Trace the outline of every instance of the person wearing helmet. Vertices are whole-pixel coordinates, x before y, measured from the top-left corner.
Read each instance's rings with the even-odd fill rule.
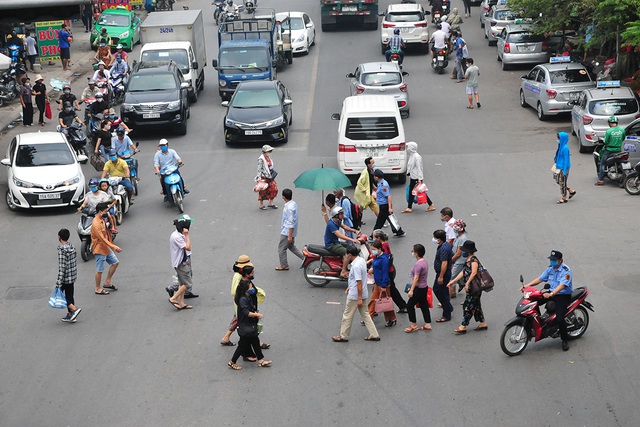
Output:
[[[99,129],[93,131],[92,136],[95,148],[94,153],[100,152],[103,156],[105,163],[109,160],[108,157],[108,152],[111,148],[111,125],[109,120],[103,119],[100,123]]]
[[[112,148],[109,153],[109,160],[105,163],[101,177],[101,178],[105,178],[108,173],[110,177],[119,177],[123,179],[119,182],[126,188],[130,204],[133,204],[133,187],[130,180],[130,171],[126,161],[118,157],[117,152]]]
[[[442,26],[439,22],[436,27],[438,29],[431,36],[429,41],[432,45],[431,50],[432,59],[435,59],[435,54],[438,49],[445,49],[447,45],[446,46],[447,34],[442,30]]]
[[[122,44],[118,44],[116,47],[116,59],[118,54],[119,55],[120,55],[123,61],[127,63],[128,65],[128,54],[123,50],[123,46]]]
[[[93,80],[97,83],[102,79],[107,79],[107,81],[110,77],[109,69],[107,68],[107,64],[103,61],[99,61],[98,64],[98,68],[94,73],[92,77]],[[100,74],[102,71],[102,75]]]
[[[82,124],[81,120],[77,115],[70,101],[66,101],[63,106],[63,110],[59,114],[58,122],[64,133],[66,134],[66,131],[64,129],[68,128],[75,121]]]
[[[402,50],[405,46],[404,40],[400,36],[400,28],[395,28],[392,35],[385,43],[388,47],[385,53],[386,61],[389,62],[391,57],[392,53],[397,52],[400,58],[399,61],[399,65],[402,65],[404,57],[404,51]]]
[[[619,126],[617,117],[611,116],[608,120],[609,128],[605,133],[604,146],[600,154],[600,162],[599,167],[598,180],[595,185],[599,186],[604,184],[605,170],[606,160],[611,155],[622,151],[622,146],[626,136],[625,129]]]
[[[103,61],[107,67],[111,65],[114,59],[111,53],[111,50],[108,44],[104,42],[101,42],[94,56],[95,62],[100,63],[98,62]]]
[[[92,103],[89,111],[89,117],[92,118],[98,114],[106,115],[107,110],[108,112],[109,106],[107,101],[105,98],[103,93],[96,89],[95,97],[96,101]]]
[[[96,47],[100,46],[101,44],[110,45],[111,43],[111,39],[108,34],[107,29],[108,28],[102,27],[101,30],[100,34],[94,41],[92,45]]]
[[[132,132],[132,129],[128,127],[116,113],[116,110],[113,108],[109,108],[108,113],[104,116],[110,122],[111,126],[111,131],[116,132],[119,130],[124,130],[127,134]]]
[[[125,129],[121,128],[117,128],[116,132],[116,136],[112,138],[111,143],[111,148],[114,149],[119,157],[123,157],[125,152],[126,151],[132,151],[137,153],[139,150],[135,146],[131,139],[126,134]]]
[[[79,105],[77,99],[75,95],[71,93],[71,87],[68,83],[63,86],[63,92],[57,101],[58,105],[58,111],[61,111],[63,107],[65,102],[70,102],[75,109],[79,111]]]
[[[95,99],[96,92],[96,83],[95,81],[91,79],[86,79],[88,80],[87,82],[88,86],[84,88],[82,92],[80,97],[81,101],[86,102],[89,100]]]
[[[90,178],[88,185],[90,192],[86,194],[83,203],[78,207],[77,212],[84,212],[89,215],[94,215],[96,210],[95,209],[97,204],[101,202],[113,202],[110,204],[109,208],[112,208],[116,201],[112,201],[110,195],[106,192],[101,189],[101,183],[95,178]],[[103,180],[107,183],[108,188],[108,184],[107,180]],[[112,223],[115,224],[115,221]]]
[[[228,13],[232,13],[235,16],[239,15],[238,14],[238,8],[239,7],[234,4],[233,0],[226,0],[223,12],[224,12],[224,14]]]
[[[160,172],[164,167],[176,165],[182,166],[182,160],[176,151],[168,147],[168,140],[164,138],[158,142],[158,150],[154,156],[154,162],[155,174],[159,176],[162,192],[160,193],[164,195],[164,202],[168,201],[166,190],[163,177]],[[186,184],[183,178],[181,177],[185,194],[189,193],[186,187]],[[181,176],[179,169],[174,172]]]
[[[359,231],[349,227],[343,223],[344,213],[343,208],[339,206],[334,206],[327,215],[325,206],[323,204],[323,216],[326,223],[324,239],[324,244],[326,249],[335,254],[343,257],[343,267],[341,273],[341,277],[348,277],[347,267],[349,262],[345,256],[347,249],[350,245],[344,242],[341,242],[340,239],[350,242],[358,243],[357,239],[349,238],[346,234],[341,232],[341,230],[349,231],[359,235]]]
[[[442,14],[443,8],[443,0],[432,0],[430,3],[432,6],[431,14],[432,18],[432,23],[436,23],[435,16],[436,18],[436,13],[437,11],[440,16]]]
[[[121,55],[117,53],[115,56],[115,60],[112,65],[109,71],[111,75],[122,74],[120,75],[127,76],[129,69],[128,64],[122,59],[122,55]]]

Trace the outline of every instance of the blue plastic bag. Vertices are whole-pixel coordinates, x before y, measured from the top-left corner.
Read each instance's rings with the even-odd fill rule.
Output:
[[[48,305],[53,308],[58,309],[67,309],[67,302],[65,297],[60,287],[56,287],[54,291],[49,300]]]
[[[409,200],[409,197],[413,197],[413,203],[417,203],[418,202],[417,197],[412,195],[412,189],[410,186],[410,184],[407,184],[406,189],[406,200],[408,204]]]

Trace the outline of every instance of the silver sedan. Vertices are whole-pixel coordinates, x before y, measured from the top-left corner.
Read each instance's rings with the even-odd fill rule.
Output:
[[[389,95],[394,96],[401,114],[402,118],[408,118],[410,114],[409,96],[407,84],[405,83],[404,78],[408,73],[401,71],[397,63],[391,62],[374,62],[360,64],[353,73],[346,74],[346,77],[351,79],[350,88],[350,95]]]

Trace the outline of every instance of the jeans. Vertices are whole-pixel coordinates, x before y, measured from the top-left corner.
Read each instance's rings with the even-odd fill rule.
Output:
[[[455,61],[455,70],[457,75],[456,76],[458,80],[462,80],[464,76],[463,64],[464,58],[460,56],[461,57],[456,56]]]
[[[399,56],[399,64],[401,65],[403,62],[404,57],[404,53],[402,50],[398,50],[397,52]],[[388,49],[385,53],[386,61],[389,62],[392,54],[392,50],[390,49]]]
[[[608,157],[616,153],[606,150],[602,150],[601,152],[598,176],[599,180],[603,180],[605,176],[605,167],[606,161]]]
[[[413,296],[408,299],[407,303],[407,307],[408,317],[411,323],[416,323],[417,319],[416,316],[415,305],[419,303],[420,307],[425,323],[431,323],[430,311],[427,299],[428,287],[420,288],[416,287],[413,292]]]
[[[132,185],[130,180],[127,178],[123,178],[120,182],[125,188],[128,191],[133,191],[134,189]]]
[[[295,255],[302,260],[304,259],[304,255],[302,253],[295,245],[295,238],[292,238],[291,244],[288,241],[288,235],[281,235],[278,247],[278,252],[280,264],[281,267],[288,267],[287,250],[289,250]]]
[[[341,322],[340,337],[346,340],[349,338],[353,321],[356,311],[358,311],[368,331],[370,337],[378,337],[379,335],[375,326],[367,309],[368,300],[363,299],[362,303],[362,307],[358,307],[358,301],[356,300],[347,299],[346,301],[345,308]]]
[[[434,293],[439,302],[441,303],[443,311],[442,317],[450,321],[453,308],[450,302],[450,296],[448,287],[446,286],[451,278],[450,273],[445,274],[442,286],[437,283],[438,279],[437,278],[438,274],[436,272],[436,277],[434,281],[433,290]]]

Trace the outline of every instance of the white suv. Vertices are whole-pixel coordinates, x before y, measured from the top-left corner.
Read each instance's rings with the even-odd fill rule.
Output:
[[[428,24],[426,16],[428,14],[420,4],[392,4],[387,7],[386,12],[379,14],[383,17],[381,29],[381,48],[383,55],[388,48],[385,43],[393,34],[395,28],[400,28],[400,35],[404,40],[407,47],[410,45],[420,46],[425,52],[429,52],[429,39]]]

